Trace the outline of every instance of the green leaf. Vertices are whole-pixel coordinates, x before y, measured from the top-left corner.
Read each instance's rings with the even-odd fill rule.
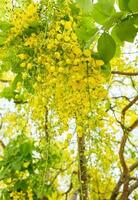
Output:
[[[84,13],[88,13],[92,11],[92,4],[91,0],[76,0],[77,5],[78,4],[80,8]]]
[[[117,25],[116,24],[115,30],[116,28],[116,33],[118,37],[121,41],[124,41],[133,42],[134,39],[137,33],[137,30],[133,24],[131,20],[127,19],[129,20],[126,20]]]
[[[128,8],[128,4],[129,0],[119,0],[119,8],[124,11],[130,11],[129,6]],[[133,1],[134,0],[132,0],[132,1]]]
[[[76,29],[76,33],[78,37],[81,42],[85,42],[85,43],[91,39],[97,31],[97,28],[94,28],[90,30],[88,30],[83,27]]]
[[[4,88],[4,89],[1,93],[1,97],[4,97],[8,99],[9,100],[10,100],[14,97],[14,93],[13,92],[12,87],[8,87]]]
[[[22,82],[22,75],[21,74],[17,74],[14,79],[12,85],[13,90],[15,90],[17,86],[18,82]]]
[[[9,69],[10,69],[12,70],[10,71],[17,72],[22,70],[22,68],[18,66],[20,65],[18,64],[20,60],[16,55],[16,50],[17,49],[13,48],[13,46],[7,46],[5,52],[6,50],[6,56],[3,58],[2,69],[6,71]],[[11,50],[12,47],[12,52]]]
[[[71,10],[73,15],[79,15],[80,10],[76,5],[76,3],[71,3],[70,6]]]
[[[121,50],[121,46],[123,46],[124,42],[119,39],[117,35],[116,30],[117,29],[113,28],[111,34],[111,35],[115,41],[116,45],[116,51],[115,56],[118,56],[116,57],[120,56]]]
[[[80,21],[79,26],[80,27],[76,29],[76,33],[80,41],[86,43],[92,38],[98,29],[95,27],[93,20],[91,16],[83,16]]]
[[[128,6],[132,12],[138,12],[138,0],[129,0]]]
[[[3,31],[8,31],[10,29],[11,25],[11,24],[6,21],[0,21],[0,29]]]
[[[8,32],[11,26],[8,22],[4,21],[0,21],[0,46],[4,45],[4,41],[5,42],[7,38]]]
[[[133,20],[133,24],[137,25],[138,27],[138,15],[136,16],[134,16],[132,20]]]
[[[105,105],[106,110],[109,110],[111,108],[111,104],[110,101],[107,101]]]
[[[2,62],[0,66],[2,71],[9,71],[10,70],[12,66],[11,67],[11,62],[8,60],[4,60],[4,62]]]
[[[9,193],[6,189],[3,189],[1,193],[1,200],[10,200],[11,199]]]
[[[32,144],[30,142],[26,142],[22,144],[21,147],[21,151],[22,155],[26,157],[26,156],[31,155],[32,151]]]
[[[112,37],[107,33],[104,32],[100,37],[98,41],[98,46],[97,46],[99,54],[100,54],[102,59],[103,59],[105,63],[107,63],[112,59],[115,54],[116,50],[116,44]]]
[[[0,46],[4,45],[5,42],[7,38],[7,33],[2,31],[1,33],[0,31]]]
[[[111,67],[109,63],[107,64],[105,64],[101,66],[101,71],[107,79],[111,73]]]
[[[88,31],[94,28],[95,28],[95,26],[93,20],[91,16],[84,16],[81,18],[80,25],[81,26],[82,26],[88,30]]]
[[[29,79],[28,77],[25,81],[24,79],[24,86],[29,93],[33,93],[34,92],[34,88],[32,87],[34,82],[33,83],[34,79],[33,78]]]
[[[28,188],[28,184],[26,180],[20,180],[16,182],[14,186],[14,189],[17,190],[26,190]]]
[[[103,25],[111,16],[113,14],[116,12],[114,8],[114,0],[100,0],[99,2],[93,5],[92,14],[93,17],[96,22]]]
[[[21,159],[21,156],[19,157],[16,156],[15,160],[13,161],[9,164],[9,167],[11,170],[13,174],[16,170],[21,170],[22,166],[22,162],[23,163]]]
[[[96,52],[94,52],[93,54],[92,52],[92,56],[94,59],[101,60],[102,59],[100,54]]]
[[[124,12],[118,12],[114,13],[104,24],[104,27],[107,29],[111,28],[114,24],[119,22],[122,18],[124,16]]]
[[[38,22],[34,22],[36,23],[30,24],[30,26],[25,29],[24,30],[22,34],[25,35],[29,36],[33,33],[37,33],[40,32],[40,24]]]

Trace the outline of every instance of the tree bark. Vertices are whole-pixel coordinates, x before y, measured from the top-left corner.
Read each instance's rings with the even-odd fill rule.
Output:
[[[88,198],[88,184],[87,180],[88,182],[87,173],[87,163],[85,153],[85,138],[84,133],[82,137],[78,137],[78,147],[79,163],[79,173],[80,189],[80,200],[87,200]]]
[[[129,192],[129,187],[128,186],[129,182],[127,181],[124,185],[122,194],[120,198],[120,200],[128,200]]]
[[[123,182],[122,183],[122,178],[121,176],[118,182],[113,190],[112,194],[111,195],[110,200],[116,200],[116,199],[119,194],[120,187],[122,186]]]

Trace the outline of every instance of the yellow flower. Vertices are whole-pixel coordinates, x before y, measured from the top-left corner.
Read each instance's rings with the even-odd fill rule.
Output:
[[[58,70],[58,72],[63,73],[64,72],[64,68],[63,67],[59,67]]]
[[[28,38],[27,38],[25,42],[25,46],[28,46],[33,47],[37,46],[37,42],[38,42],[37,38],[35,34],[33,34]]]
[[[7,183],[11,183],[12,179],[11,181],[11,178],[10,178],[6,180]]]
[[[24,162],[23,167],[26,168],[29,166],[30,162]]]
[[[81,52],[82,53],[80,48],[76,46],[75,45],[72,49],[73,53],[79,56],[80,54],[81,56]]]
[[[68,139],[70,140],[72,138],[72,134],[70,133],[68,133],[67,138]]]
[[[66,62],[67,64],[71,64],[71,60],[70,59],[66,59]]]
[[[80,59],[76,59],[78,58],[74,59],[74,60],[73,64],[76,65],[78,65],[80,63]]]
[[[17,90],[18,90],[22,88],[22,84],[23,83],[19,82],[17,84],[17,88],[16,86]]]
[[[18,57],[23,60],[23,59],[27,59],[28,57],[28,55],[26,54],[19,54]]]
[[[83,52],[84,56],[89,57],[91,56],[91,50],[85,49]]]
[[[72,22],[71,21],[67,21],[67,23],[66,21],[64,26],[66,30],[70,30],[72,27]]]
[[[96,86],[97,82],[96,84],[96,79],[94,77],[90,77],[86,80],[88,80],[88,84],[89,82],[90,86],[94,87],[92,86]]]
[[[27,69],[32,69],[32,65],[33,67],[32,63],[28,63],[27,65]]]
[[[27,12],[29,16],[30,16],[36,13],[37,11],[37,5],[33,3],[29,4],[29,6],[27,7],[26,14]]]
[[[56,59],[60,59],[60,53],[59,52],[55,52],[55,54],[54,54]]]
[[[54,47],[54,44],[53,43],[49,43],[47,46],[47,49],[50,50]]]
[[[22,72],[22,78],[25,79],[26,79],[28,75],[25,71],[23,74]]]
[[[58,31],[60,31],[60,26],[56,26],[55,30]]]
[[[71,37],[75,42],[77,39],[77,37],[75,33],[71,33]]]
[[[55,72],[56,69],[55,66],[50,66],[48,69],[49,72]]]
[[[67,42],[71,39],[70,38],[69,36],[65,36],[64,38],[65,42]]]
[[[63,34],[57,34],[57,40],[61,40],[63,36],[61,35]]]
[[[83,128],[80,126],[78,126],[77,129],[77,133],[78,137],[82,137],[83,133]]]
[[[103,60],[96,60],[96,64],[97,66],[101,66],[105,64],[104,63]]]
[[[20,67],[26,67],[26,63],[22,63],[21,62]]]
[[[42,79],[40,75],[37,76],[37,81],[42,81]]]

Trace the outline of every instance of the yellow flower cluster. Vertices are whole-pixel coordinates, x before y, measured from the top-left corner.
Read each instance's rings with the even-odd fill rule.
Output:
[[[16,35],[20,34],[23,30],[29,26],[29,24],[35,22],[38,17],[37,10],[37,4],[33,3],[31,3],[25,10],[15,9],[15,11],[13,11],[13,16],[11,22],[11,23],[13,26],[13,28],[11,30],[11,35]],[[11,39],[9,38],[8,38],[9,40]]]
[[[23,45],[25,49],[30,48],[34,50],[34,55],[32,57],[26,53],[21,53],[16,56],[21,59],[20,67],[24,68],[22,72],[22,79],[25,80],[30,76],[31,69],[35,77],[36,81],[33,86],[36,95],[31,97],[29,102],[33,111],[33,115],[34,119],[43,119],[46,105],[50,110],[54,110],[60,121],[63,125],[62,129],[63,131],[68,129],[68,119],[75,117],[77,120],[77,126],[81,127],[89,124],[94,125],[93,118],[88,116],[97,111],[97,104],[103,100],[107,94],[106,90],[104,88],[105,79],[101,73],[100,68],[104,63],[100,60],[95,60],[92,56],[92,52],[90,48],[84,49],[80,46],[77,36],[75,32],[75,27],[77,26],[72,17],[68,7],[62,12],[64,13],[59,12],[56,19],[52,22],[48,24],[48,30],[40,31],[39,34],[33,33],[29,36],[23,39]],[[12,31],[13,34],[17,35],[38,18],[39,19],[37,12],[37,4],[31,3],[25,11],[16,10],[12,21],[13,26]],[[81,137],[83,131],[80,127],[76,130]],[[63,18],[67,13],[68,11],[68,19]],[[21,88],[21,83],[16,87],[19,89]],[[89,123],[90,117],[93,122]]]
[[[22,192],[15,192],[17,191],[10,193],[10,197],[14,200],[26,200],[26,196],[25,198],[26,194],[21,191]]]
[[[27,191],[28,200],[33,200],[33,196],[32,189],[30,187]]]
[[[92,53],[90,49],[81,49],[76,35],[74,29],[75,23],[71,19],[67,21],[65,20],[60,20],[51,25],[50,29],[47,35],[47,39],[41,38],[44,47],[38,51],[38,55],[37,60],[38,66],[43,66],[45,69],[45,73],[37,75],[37,82],[34,87],[38,95],[35,99],[33,98],[31,102],[31,106],[35,107],[34,114],[36,119],[41,114],[39,113],[43,113],[43,109],[44,105],[48,103],[49,107],[55,110],[62,123],[64,124],[65,129],[67,129],[67,124],[69,119],[75,116],[81,116],[79,121],[80,127],[82,122],[86,119],[89,113],[92,109],[95,110],[95,104],[103,99],[107,94],[103,86],[105,80],[101,74],[99,69],[103,62],[101,61],[97,61],[92,58]],[[40,100],[41,98],[41,105],[39,105]]]
[[[38,40],[35,33],[32,33],[30,37],[26,39],[25,44],[25,46],[28,46],[32,48],[37,46]]]
[[[32,189],[29,187],[27,191],[27,193],[22,192],[24,191],[16,192],[18,191],[12,192],[10,193],[10,197],[14,200],[33,200],[33,196]]]

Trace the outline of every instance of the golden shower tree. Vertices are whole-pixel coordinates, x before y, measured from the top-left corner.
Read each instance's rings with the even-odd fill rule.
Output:
[[[21,0],[11,1],[2,0],[0,15],[0,86],[1,103],[7,102],[11,109],[2,108],[1,125],[0,194],[0,200],[40,200],[114,200],[138,199],[138,194],[137,190],[138,184],[137,169],[138,165],[137,150],[137,137],[136,133],[138,124],[138,97],[137,42],[138,18],[138,7],[137,0],[100,0],[96,1],[84,0],[47,0],[33,1]]]

